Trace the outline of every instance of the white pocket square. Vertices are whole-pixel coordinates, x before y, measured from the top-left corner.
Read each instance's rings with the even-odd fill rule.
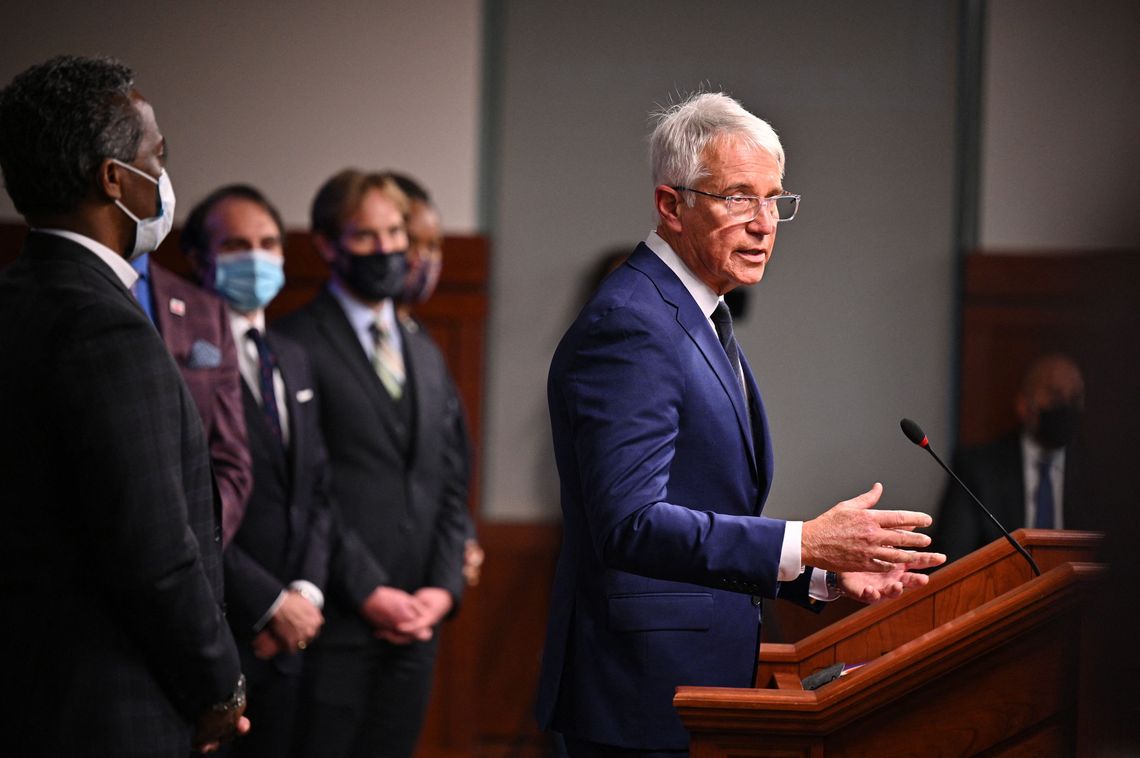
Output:
[[[295,397],[297,402],[302,404],[310,401],[314,398],[314,393],[312,389],[307,388],[297,391]]]

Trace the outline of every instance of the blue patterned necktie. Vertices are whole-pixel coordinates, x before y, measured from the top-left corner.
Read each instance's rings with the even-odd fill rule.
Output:
[[[731,316],[728,308],[724,301],[719,301],[711,317],[720,341],[726,353],[738,383],[742,391],[742,395],[746,397],[747,393],[744,385],[742,367],[740,357],[739,347],[734,335]]]
[[[1051,473],[1053,458],[1051,453],[1043,453],[1038,461],[1038,485],[1035,498],[1036,513],[1034,527],[1042,529],[1054,529],[1054,497]]]
[[[262,409],[269,427],[280,444],[284,447],[284,439],[274,383],[274,370],[276,366],[276,359],[265,338],[257,328],[250,328],[245,335],[256,345],[259,358],[259,380],[262,403]]]

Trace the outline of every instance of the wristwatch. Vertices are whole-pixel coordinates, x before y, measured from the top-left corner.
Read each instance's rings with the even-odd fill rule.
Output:
[[[840,585],[837,572],[831,571],[827,571],[825,575],[825,585],[829,595],[834,599],[845,596],[845,593]]]
[[[246,704],[246,679],[243,673],[241,674],[233,691],[227,700],[215,704],[211,706],[212,712],[221,715],[244,711]]]

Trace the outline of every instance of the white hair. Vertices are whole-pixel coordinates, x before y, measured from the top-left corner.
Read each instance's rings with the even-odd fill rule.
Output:
[[[723,139],[738,139],[753,147],[765,150],[775,157],[782,179],[784,172],[784,151],[776,133],[768,123],[749,112],[738,101],[723,93],[695,93],[683,101],[651,114],[656,124],[650,136],[650,155],[654,185],[692,186],[708,173],[703,161],[704,152],[711,143]]]

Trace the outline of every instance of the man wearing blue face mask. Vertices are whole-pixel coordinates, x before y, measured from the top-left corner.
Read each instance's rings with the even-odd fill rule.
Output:
[[[407,199],[389,175],[345,170],[330,178],[315,195],[311,215],[314,244],[332,272],[329,284],[312,302],[279,322],[278,327],[306,347],[311,359],[332,471],[332,494],[345,526],[334,537],[325,630],[307,655],[295,756],[412,756],[420,732],[432,682],[438,623],[457,606],[463,587],[464,542],[469,530],[466,469],[450,451],[455,449],[464,430],[458,397],[440,352],[424,333],[399,321],[393,301],[404,289]]]
[[[271,758],[288,755],[305,648],[316,638],[322,625],[331,527],[327,458],[317,415],[318,405],[308,360],[302,348],[284,336],[266,331],[265,310],[284,284],[283,225],[279,214],[259,190],[247,185],[228,185],[213,192],[193,209],[182,232],[182,246],[200,283],[225,299],[229,327],[238,350],[245,421],[253,463],[253,487],[240,528],[224,553],[227,615],[238,645],[251,692],[250,715],[260,728],[232,748],[232,755]]]

